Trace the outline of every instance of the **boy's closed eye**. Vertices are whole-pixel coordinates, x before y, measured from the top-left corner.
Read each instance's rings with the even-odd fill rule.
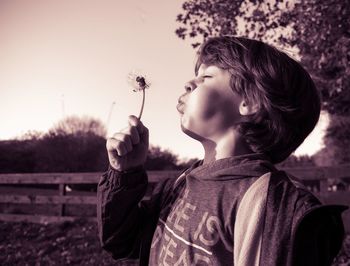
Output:
[[[198,76],[193,80],[189,82],[185,85],[185,89],[186,93],[189,93],[193,91],[197,88],[198,84],[199,83],[204,82],[205,79],[211,78],[214,76],[210,75],[201,75],[199,76]]]
[[[196,83],[201,83],[205,81],[205,80],[214,77],[211,75],[201,75],[196,78]]]
[[[198,75],[197,78],[198,79],[210,78],[213,76],[209,74],[201,74],[203,75]]]

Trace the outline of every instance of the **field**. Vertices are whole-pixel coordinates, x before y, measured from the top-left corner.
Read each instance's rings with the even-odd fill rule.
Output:
[[[89,266],[104,265],[134,265],[132,264],[118,264],[106,253],[100,247],[97,235],[97,227],[95,223],[80,220],[76,222],[67,222],[56,224],[43,225],[31,223],[0,222],[0,257],[1,265],[5,266],[24,265],[85,265]]]
[[[37,266],[44,265],[84,265],[88,266],[105,265],[135,265],[135,263],[117,263],[110,258],[108,254],[101,250],[98,240],[97,233],[97,227],[95,223],[80,220],[76,222],[68,222],[57,224],[42,225],[30,223],[12,223],[0,222],[0,257],[1,265],[5,266],[24,265],[33,265]],[[336,261],[333,265],[350,265],[350,235],[348,235],[344,243],[344,247]]]
[[[112,265],[136,265],[135,262],[129,262],[117,263],[105,252],[101,248],[98,239],[96,222],[91,222],[82,218],[74,222],[40,224],[20,222],[0,222],[0,265],[33,265],[37,266],[44,265]],[[61,208],[60,205],[37,204],[25,204],[4,202],[0,204],[0,213],[10,213],[38,215],[60,215]],[[7,185],[5,186],[0,186],[0,195],[23,195],[27,194],[38,195],[58,195],[59,191],[55,188],[44,188]],[[333,265],[350,266],[350,209],[343,214],[344,222],[346,226],[347,234],[342,250]],[[64,211],[65,215],[71,216],[92,217],[96,216],[96,209],[94,205],[67,204]],[[333,203],[349,205],[349,192],[344,191],[335,193],[322,193],[322,198],[325,203],[331,204]],[[96,194],[95,192],[79,191],[74,190],[66,193],[69,195],[90,196]]]

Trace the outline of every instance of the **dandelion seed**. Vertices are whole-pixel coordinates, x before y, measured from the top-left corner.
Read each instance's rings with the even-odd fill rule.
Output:
[[[145,89],[149,88],[150,87],[150,83],[147,80],[145,76],[137,71],[133,71],[128,74],[128,83],[133,87],[133,91],[135,92],[142,91],[143,93],[142,103],[138,119],[142,119],[141,118],[143,112],[145,101]]]

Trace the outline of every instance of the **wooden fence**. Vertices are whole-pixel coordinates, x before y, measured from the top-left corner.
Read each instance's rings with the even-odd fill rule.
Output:
[[[68,187],[76,185],[85,185],[89,184],[95,187],[102,173],[38,173],[36,174],[0,174],[0,205],[20,204],[25,205],[48,205],[57,210],[56,215],[32,214],[0,213],[0,220],[5,221],[25,221],[30,222],[45,223],[65,221],[72,221],[81,217],[77,216],[67,215],[66,211],[66,207],[70,205],[85,206],[95,208],[96,202],[96,192],[75,193],[69,192]],[[283,168],[293,175],[298,177],[326,203],[350,205],[350,165],[342,165],[344,166],[332,167]],[[178,171],[149,171],[149,176],[150,188],[158,181],[168,177],[177,177]],[[35,185],[51,186],[51,193],[42,194],[34,191],[28,187]],[[347,230],[350,231],[350,212],[346,211],[344,218]],[[94,216],[84,218],[91,220],[95,220]],[[332,191],[335,187],[338,191]],[[48,189],[42,189],[42,191],[48,191]]]
[[[32,174],[0,174],[0,204],[42,204],[51,205],[58,208],[58,215],[44,215],[0,213],[0,221],[20,221],[42,223],[72,221],[81,217],[66,215],[66,209],[67,205],[82,205],[94,207],[96,204],[96,192],[75,193],[77,195],[71,195],[69,187],[76,185],[87,185],[96,186],[102,173],[36,173]],[[162,179],[169,177],[174,177],[179,173],[176,171],[157,171],[148,173],[149,177],[150,189],[157,182]],[[44,188],[40,190],[31,188],[35,185],[39,185]],[[83,219],[95,220],[95,217],[86,217]],[[49,193],[49,195],[41,195],[43,191]],[[51,188],[56,186],[56,190]]]

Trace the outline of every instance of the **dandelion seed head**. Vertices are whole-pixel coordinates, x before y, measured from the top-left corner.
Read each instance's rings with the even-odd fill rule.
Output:
[[[134,92],[141,91],[142,91],[145,89],[149,88],[150,84],[150,83],[144,74],[139,71],[134,70],[129,73],[127,78],[128,82],[131,86],[132,87]]]

